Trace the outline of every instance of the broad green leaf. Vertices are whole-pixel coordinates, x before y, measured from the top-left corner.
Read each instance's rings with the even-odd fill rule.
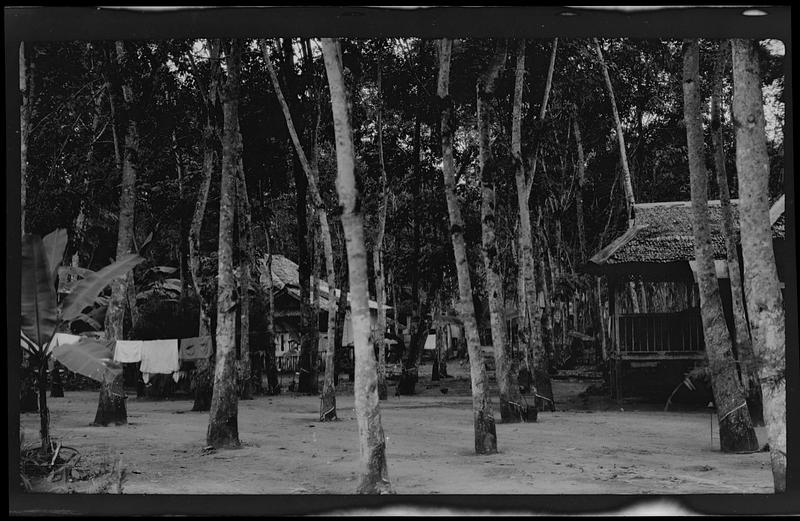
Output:
[[[60,345],[53,350],[53,357],[70,370],[100,382],[113,380],[122,370],[121,364],[113,361],[113,349],[116,342],[83,338],[79,341],[71,344]]]
[[[42,240],[50,269],[50,273],[55,277],[57,268],[62,262],[65,248],[67,244],[68,238],[66,229],[57,229],[45,236]]]
[[[87,307],[92,305],[97,297],[113,280],[124,275],[135,266],[145,259],[136,254],[126,254],[117,261],[88,276],[79,282],[65,299],[62,305],[62,320],[69,321],[75,318]]]
[[[55,331],[58,321],[58,314],[55,290],[42,239],[38,236],[30,234],[25,234],[22,241],[21,274],[21,328],[28,338],[34,342],[40,350],[47,345]]]

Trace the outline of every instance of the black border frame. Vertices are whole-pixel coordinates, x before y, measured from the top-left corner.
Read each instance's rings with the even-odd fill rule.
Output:
[[[335,36],[345,37],[414,36],[433,38],[444,36],[483,37],[497,36],[539,38],[559,37],[703,38],[778,38],[786,47],[784,141],[793,145],[793,113],[791,11],[789,6],[744,6],[646,9],[637,9],[544,7],[462,7],[398,8],[333,6],[211,8],[143,9],[136,7],[7,7],[5,11],[6,123],[7,173],[6,180],[6,265],[8,368],[19,366],[20,353],[16,347],[16,331],[19,327],[19,279],[20,207],[18,170],[19,160],[18,43],[23,40],[156,39],[171,37]],[[8,370],[9,453],[9,513],[16,515],[226,515],[230,516],[310,514],[359,509],[373,509],[377,515],[381,507],[407,507],[489,512],[599,513],[668,500],[693,511],[714,514],[775,514],[800,512],[800,464],[789,449],[786,494],[651,496],[622,495],[454,496],[269,496],[158,495],[155,502],[147,496],[25,494],[17,490],[19,420],[17,395],[19,372]],[[787,433],[790,441],[799,431],[798,389],[800,360],[798,352],[796,248],[788,248],[787,266],[796,266],[786,274],[787,345],[796,349],[787,349]],[[785,146],[787,241],[794,245],[795,215],[792,145]],[[746,9],[759,9],[765,16],[743,16]]]

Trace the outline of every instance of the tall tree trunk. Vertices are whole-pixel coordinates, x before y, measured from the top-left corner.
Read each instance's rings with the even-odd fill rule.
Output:
[[[268,395],[275,395],[280,393],[280,388],[279,377],[277,368],[275,339],[274,318],[274,296],[272,278],[272,271],[271,218],[265,218],[266,223],[265,238],[267,258],[267,285],[266,289],[268,297],[267,322],[266,328],[267,352],[267,365]]]
[[[523,409],[513,361],[507,337],[503,299],[503,282],[499,272],[499,265],[497,242],[495,230],[495,215],[496,201],[495,186],[497,171],[497,164],[491,151],[490,134],[490,123],[487,111],[494,99],[495,82],[504,65],[506,57],[506,42],[497,44],[492,60],[477,82],[477,114],[479,137],[479,154],[481,174],[482,202],[481,208],[482,252],[486,273],[491,332],[495,362],[495,371],[499,392],[501,420],[505,423],[519,422],[527,418],[527,410]]]
[[[595,50],[599,60],[611,105],[616,128],[618,145],[620,152],[620,159],[623,171],[623,184],[625,192],[627,207],[628,223],[628,227],[632,226],[632,222],[634,218],[634,209],[635,199],[632,184],[632,178],[628,163],[623,130],[614,94],[613,87],[606,63],[605,63],[599,41],[595,38],[594,40]]]
[[[714,263],[714,254],[708,214],[707,187],[708,182],[703,150],[702,112],[699,79],[699,45],[697,40],[686,40],[684,44],[683,67],[684,114],[687,132],[687,143],[691,184],[695,253],[705,345],[711,376],[712,388],[718,413],[721,451],[726,452],[751,451],[758,450],[758,444],[738,376],[731,348],[731,339],[725,320]]]
[[[546,410],[555,411],[554,398],[550,376],[550,368],[554,345],[554,334],[552,320],[553,313],[550,288],[548,282],[548,266],[552,266],[549,260],[549,249],[542,234],[540,239],[539,272],[539,283],[543,296],[545,307],[541,322],[542,326],[542,348],[537,357],[534,366],[534,387],[537,393],[536,400],[538,410]]]
[[[276,73],[269,56],[269,46],[265,40],[261,40],[260,45],[271,79],[273,87],[284,114],[288,130],[298,157],[306,176],[307,184],[320,226],[320,234],[322,239],[327,281],[329,290],[327,338],[325,372],[321,402],[320,420],[324,421],[336,419],[335,376],[335,358],[336,348],[335,339],[337,306],[333,291],[336,286],[336,281],[332,242],[332,231],[329,224],[327,212],[319,188],[319,177],[317,165],[318,152],[314,149],[314,162],[309,162],[294,125],[291,113],[291,109],[284,96]],[[314,375],[314,388],[316,393],[316,369]]]
[[[224,124],[219,219],[218,290],[216,333],[216,362],[212,397],[206,441],[207,445],[218,448],[235,447],[240,445],[238,433],[238,403],[235,358],[236,311],[239,304],[233,270],[233,247],[235,200],[235,191],[241,143],[238,138],[238,105],[240,93],[241,41],[233,38],[226,49],[227,81],[221,93],[223,105]]]
[[[347,295],[349,291],[349,285],[348,278],[343,274],[347,273],[347,259],[344,242],[342,242],[342,261],[339,293],[335,318],[334,344],[334,349],[336,353],[344,353],[343,348],[343,341],[344,329],[346,326],[346,317],[348,304],[347,299]],[[339,371],[338,366],[334,365],[334,384],[338,386],[338,379]],[[353,381],[354,373],[349,373],[350,377],[350,381]]]
[[[210,81],[207,90],[202,84],[202,80],[195,69],[195,75],[200,86],[200,91],[204,101],[204,110],[206,118],[203,134],[203,159],[202,176],[194,212],[189,231],[189,269],[193,287],[199,302],[199,336],[211,336],[210,304],[202,292],[201,251],[201,231],[216,162],[216,156],[218,144],[218,132],[216,114],[218,103],[218,95],[221,70],[219,59],[221,45],[219,39],[208,39],[207,44],[209,51],[209,62],[211,69]],[[209,358],[198,362],[194,379],[194,402],[192,411],[209,411],[213,392],[213,378],[215,354],[212,353]]]
[[[755,41],[735,39],[732,43],[734,87],[733,112],[736,131],[736,161],[739,184],[740,204],[740,222],[744,268],[744,284],[754,351],[759,363],[759,378],[762,392],[775,491],[783,493],[786,489],[786,440],[785,319],[782,294],[779,285],[769,217],[768,177],[769,163],[766,146],[765,125],[757,51]]]
[[[384,239],[386,223],[388,196],[387,177],[384,160],[382,114],[383,108],[381,62],[379,56],[378,63],[378,71],[377,86],[379,100],[377,114],[379,162],[380,162],[382,191],[380,203],[378,230],[373,257],[375,280],[376,297],[378,306],[375,339],[378,346],[378,394],[380,401],[388,398],[388,390],[386,380],[386,347],[385,343],[386,321],[386,294],[383,265],[384,259]]]
[[[364,232],[354,168],[355,159],[347,95],[342,69],[342,64],[337,41],[327,38],[322,38],[323,55],[329,83],[337,156],[337,190],[342,214],[341,218],[346,239],[351,297],[351,311],[356,361],[354,393],[356,414],[358,423],[361,454],[361,478],[357,491],[364,494],[392,493],[386,461],[386,439],[382,428],[377,389],[377,375],[373,347],[370,341],[370,316],[367,271],[367,257],[364,241]]]
[[[34,100],[31,95],[33,91],[33,66],[29,62],[27,55],[25,42],[21,42],[19,50],[19,86],[21,98],[20,117],[20,148],[21,196],[21,211],[20,218],[21,234],[25,235],[27,181],[27,153],[31,122],[32,110]]]
[[[459,288],[459,311],[464,327],[469,355],[473,405],[475,451],[479,454],[497,453],[497,439],[495,423],[490,399],[488,395],[488,380],[486,375],[484,359],[479,336],[472,297],[472,290],[464,234],[464,223],[455,189],[455,180],[453,158],[453,148],[454,120],[452,102],[449,93],[450,61],[452,41],[447,38],[440,40],[438,84],[437,92],[441,109],[441,137],[443,161],[443,174],[450,226],[450,231],[454,252]]]
[[[617,139],[620,152],[620,161],[623,173],[622,181],[626,199],[627,218],[628,222],[628,228],[632,227],[635,217],[634,212],[635,198],[632,183],[632,176],[629,168],[623,130],[621,121],[618,110],[611,80],[602,52],[599,41],[594,38],[595,50],[599,60],[612,109],[617,135]],[[634,313],[640,313],[638,299],[636,292],[635,283],[632,281],[628,283],[628,289],[632,307]]]
[[[748,400],[751,417],[755,423],[763,424],[762,404],[757,375],[757,366],[754,359],[753,348],[747,323],[738,251],[738,242],[731,207],[729,185],[726,171],[721,109],[723,80],[727,61],[730,55],[730,43],[726,39],[720,42],[715,62],[711,99],[711,122],[714,159],[722,217],[722,229],[725,240],[727,265],[728,266],[734,323],[734,344],[735,354],[739,364],[742,380]]]
[[[586,244],[583,201],[583,191],[585,183],[585,169],[586,165],[578,115],[577,107],[573,104],[573,129],[576,143],[577,153],[577,172],[578,180],[576,192],[576,220],[580,260],[584,263],[586,256]]]
[[[123,41],[115,41],[116,54],[123,80],[122,90],[123,94],[122,114],[126,129],[124,137],[125,146],[121,176],[121,188],[116,255],[117,259],[132,251],[133,245],[135,198],[135,188],[138,162],[139,138],[136,118],[133,112],[135,102],[132,89],[127,80],[129,73],[128,56]],[[103,381],[101,388],[95,424],[104,426],[113,423],[118,425],[127,423],[124,389],[121,385],[117,386],[114,382]],[[128,283],[132,283],[132,272],[125,277],[117,279],[111,283],[112,291],[105,322],[106,338],[110,340],[119,340],[124,338],[123,325]]]
[[[412,240],[413,262],[411,268],[411,299],[412,303],[411,318],[411,340],[402,365],[402,371],[397,387],[397,394],[402,395],[415,395],[415,386],[418,375],[418,369],[414,363],[417,359],[416,350],[420,342],[420,332],[425,325],[421,314],[422,304],[419,292],[419,271],[421,234],[420,229],[420,196],[422,175],[420,154],[421,148],[421,122],[420,103],[418,99],[415,111],[415,117],[413,141],[413,159],[414,163],[412,189]]]
[[[237,148],[239,148],[237,174],[237,210],[238,214],[239,260],[240,328],[240,353],[237,370],[239,381],[239,397],[244,400],[253,399],[252,369],[250,357],[250,291],[254,258],[254,247],[252,233],[252,217],[241,152],[242,148],[242,139],[237,120],[236,130]]]

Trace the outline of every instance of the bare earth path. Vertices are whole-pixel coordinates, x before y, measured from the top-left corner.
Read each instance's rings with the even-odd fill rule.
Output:
[[[711,442],[709,413],[619,409],[587,410],[567,404],[556,413],[542,413],[537,424],[497,424],[500,455],[474,456],[471,408],[464,381],[448,380],[440,385],[451,388],[447,395],[440,394],[438,385],[419,385],[422,395],[409,397],[391,397],[380,405],[388,444],[389,474],[395,490],[401,494],[637,494],[770,493],[772,484],[768,453],[729,455],[720,453],[715,428]],[[275,494],[308,493],[349,494],[355,491],[359,456],[352,393],[337,397],[340,422],[318,423],[319,398],[287,394],[239,402],[239,430],[243,448],[209,453],[204,451],[208,413],[190,412],[191,400],[148,400],[128,397],[129,425],[120,427],[91,427],[97,400],[96,392],[67,392],[65,397],[50,400],[53,433],[60,441],[81,451],[85,462],[121,459],[127,475],[124,484],[125,494]],[[554,380],[555,396],[575,395],[588,384]],[[35,441],[38,429],[38,414],[20,417],[26,440]],[[766,439],[763,428],[757,430],[762,445]]]

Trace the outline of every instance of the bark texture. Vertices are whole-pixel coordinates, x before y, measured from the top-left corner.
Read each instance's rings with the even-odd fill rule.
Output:
[[[343,75],[341,57],[338,43],[335,39],[322,38],[322,46],[330,93],[336,145],[337,167],[337,178],[336,183],[346,244],[350,283],[352,328],[355,346],[355,407],[358,424],[361,455],[361,477],[357,492],[364,494],[392,493],[386,460],[386,438],[383,431],[377,389],[377,374],[373,347],[370,340],[370,315],[368,299],[367,256],[364,241],[364,232],[354,168],[355,161],[347,93]]]
[[[505,63],[506,57],[506,42],[498,42],[491,61],[486,71],[480,77],[476,86],[477,94],[477,113],[479,140],[479,154],[481,174],[482,202],[481,208],[482,254],[486,273],[492,341],[495,361],[495,371],[499,392],[499,403],[501,418],[504,423],[520,422],[527,417],[527,412],[523,407],[516,376],[516,371],[507,337],[503,293],[503,285],[500,273],[498,248],[495,227],[495,209],[496,203],[495,186],[496,178],[500,172],[491,149],[489,112],[494,99],[495,83]]]
[[[199,336],[208,336],[211,332],[210,304],[204,295],[201,268],[201,231],[216,162],[219,132],[216,115],[219,101],[219,86],[221,70],[219,60],[221,43],[216,39],[207,39],[211,76],[207,89],[195,66],[194,71],[204,103],[203,105],[206,119],[203,131],[203,157],[202,176],[189,231],[189,269],[193,287],[199,303]],[[214,356],[213,352],[207,360],[198,361],[193,381],[194,391],[194,402],[192,411],[209,411],[213,390]]]
[[[491,454],[497,452],[497,439],[496,428],[490,399],[488,395],[488,385],[483,354],[480,342],[472,297],[472,284],[470,278],[464,235],[464,223],[455,189],[455,177],[453,151],[454,117],[452,103],[449,92],[450,63],[452,40],[442,38],[439,49],[438,96],[441,109],[441,138],[443,161],[443,174],[450,227],[450,233],[453,246],[459,289],[459,312],[464,328],[469,355],[473,405],[475,451],[479,454]]]
[[[734,39],[732,43],[734,87],[733,104],[734,123],[736,130],[736,159],[740,198],[740,224],[744,270],[744,286],[754,351],[757,358],[775,490],[780,493],[786,491],[786,434],[785,319],[782,295],[779,285],[769,217],[768,177],[769,169],[760,76],[756,43],[749,40]]]
[[[758,451],[758,443],[738,377],[731,347],[732,343],[725,319],[715,270],[707,203],[707,174],[704,160],[701,98],[699,80],[699,46],[697,40],[688,40],[684,42],[683,71],[684,115],[687,132],[687,144],[690,171],[695,255],[705,347],[711,375],[712,389],[718,413],[721,451],[725,452]]]
[[[134,109],[135,100],[131,86],[127,81],[129,66],[127,62],[129,58],[123,41],[115,41],[116,55],[122,78],[123,103],[120,112],[125,125],[124,144],[124,152],[122,160],[121,184],[116,255],[117,259],[133,251],[134,217],[136,192],[135,188],[138,164],[139,140],[138,129]],[[118,278],[111,283],[112,290],[105,321],[105,335],[108,340],[119,340],[124,339],[123,325],[128,283],[133,283],[132,271],[127,276]],[[96,423],[102,425],[107,418],[112,418],[116,424],[126,423],[126,413],[124,405],[124,390],[120,387],[122,398],[118,400],[109,394],[112,390],[112,384],[101,386]],[[119,407],[116,411],[100,411],[110,407]]]
[[[728,266],[734,323],[734,332],[733,343],[740,370],[741,377],[750,407],[751,417],[755,423],[763,423],[762,407],[757,375],[757,368],[755,364],[745,308],[738,248],[739,239],[736,232],[731,208],[730,195],[725,160],[722,121],[722,95],[723,79],[730,52],[730,42],[724,39],[719,46],[715,62],[711,98],[711,127],[714,159],[722,217],[722,229],[725,241],[727,266]]]
[[[336,350],[335,339],[337,306],[334,291],[336,281],[332,242],[332,231],[329,224],[327,211],[324,205],[319,188],[319,174],[316,165],[317,153],[313,163],[308,160],[294,125],[290,108],[285,98],[276,73],[269,55],[269,48],[266,42],[262,40],[260,44],[276,95],[281,106],[290,136],[296,152],[306,177],[309,191],[319,223],[325,261],[326,274],[329,291],[327,312],[328,316],[325,370],[320,412],[320,421],[336,420],[335,371],[335,358]]]
[[[388,390],[386,380],[386,347],[385,343],[386,321],[386,295],[383,264],[384,260],[384,240],[387,212],[387,177],[384,159],[382,113],[383,109],[381,64],[379,58],[377,86],[379,99],[377,114],[378,138],[378,148],[381,173],[382,192],[380,204],[378,230],[373,257],[375,280],[376,297],[378,305],[375,338],[378,348],[378,390],[379,400],[385,400],[388,396]]]
[[[226,46],[227,80],[221,92],[224,122],[219,219],[218,287],[216,336],[216,361],[212,396],[206,440],[207,445],[217,448],[236,447],[240,445],[238,433],[238,402],[235,351],[236,315],[239,303],[233,269],[233,244],[235,201],[235,191],[239,156],[241,152],[238,136],[238,105],[240,93],[241,41],[234,39]]]

